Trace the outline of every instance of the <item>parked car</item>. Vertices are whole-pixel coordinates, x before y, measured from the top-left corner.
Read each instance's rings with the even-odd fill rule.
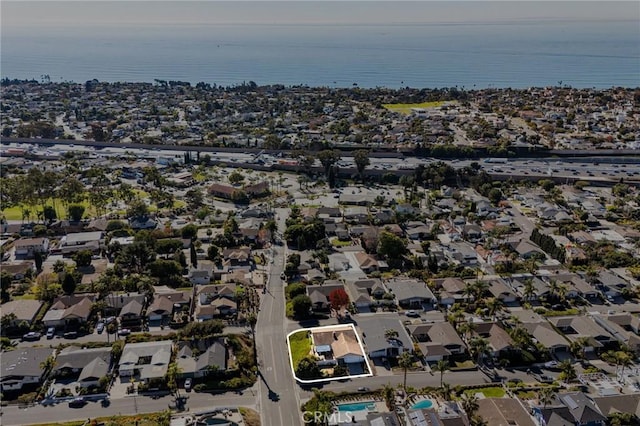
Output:
[[[409,317],[419,317],[420,315],[419,313],[413,310],[409,310],[405,312],[405,315]]]
[[[356,390],[359,392],[366,392],[370,391],[370,388],[366,387],[360,387]]]
[[[184,387],[185,391],[190,391],[192,388],[192,380],[191,378],[187,378],[184,383]]]
[[[41,337],[41,333],[37,332],[29,332],[24,335],[23,336],[23,340],[26,341],[35,341],[40,339]]]
[[[124,328],[126,329],[119,329],[118,331],[118,335],[121,336],[127,336],[131,334],[131,331],[132,330]]]
[[[106,324],[109,324],[115,321],[116,321],[116,317],[114,316],[112,316],[105,319],[105,321]]]
[[[53,339],[55,335],[55,328],[53,327],[49,327],[47,330],[46,334],[46,338],[49,339]]]
[[[78,337],[78,333],[74,331],[70,331],[72,332],[65,332],[63,335],[64,338],[69,339],[75,339]]]
[[[69,401],[69,407],[76,408],[80,408],[87,404],[86,403],[85,399],[82,397],[78,397]]]
[[[104,331],[105,326],[103,322],[99,322],[98,324],[97,322],[96,331],[99,335],[100,334]]]

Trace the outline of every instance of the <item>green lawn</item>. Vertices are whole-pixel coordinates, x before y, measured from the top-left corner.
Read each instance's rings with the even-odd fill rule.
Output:
[[[331,240],[331,244],[335,247],[342,247],[351,246],[353,242],[349,241],[342,241],[336,238]]]
[[[504,389],[500,387],[485,387],[487,388],[471,389],[466,390],[463,392],[472,395],[474,395],[479,392],[483,394],[488,398],[499,398],[504,397],[505,393]]]
[[[409,104],[404,104],[400,103],[394,104],[383,104],[383,107],[393,112],[399,112],[405,114],[410,114],[412,108],[432,108],[441,106],[445,103],[442,101],[434,101],[432,102],[428,102]]]
[[[289,341],[293,362],[294,369],[297,368],[299,361],[308,356],[311,350],[311,340],[308,336],[308,331],[300,331],[293,334],[289,337]]]

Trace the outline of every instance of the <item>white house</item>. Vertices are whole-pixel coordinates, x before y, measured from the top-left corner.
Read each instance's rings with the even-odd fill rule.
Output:
[[[24,239],[21,239],[15,242],[14,246],[15,248],[15,257],[25,257],[29,258],[33,257],[36,252],[44,253],[48,253],[49,249],[49,238],[28,238]]]

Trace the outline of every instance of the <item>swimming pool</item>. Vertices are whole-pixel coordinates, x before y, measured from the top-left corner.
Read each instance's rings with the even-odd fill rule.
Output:
[[[372,401],[367,401],[365,402],[345,404],[341,404],[337,405],[338,411],[343,412],[367,411],[371,411],[375,410],[375,403]]]
[[[427,409],[432,407],[433,406],[433,402],[432,401],[428,399],[424,399],[411,406],[411,409]]]

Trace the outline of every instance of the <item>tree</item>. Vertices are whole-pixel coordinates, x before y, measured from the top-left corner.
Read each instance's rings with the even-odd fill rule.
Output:
[[[191,211],[195,211],[200,208],[203,204],[204,198],[202,191],[199,189],[189,189],[185,194],[185,199],[187,203],[188,207]]]
[[[63,290],[65,294],[73,294],[76,288],[76,281],[72,273],[64,273],[64,277],[62,281],[62,290]]]
[[[72,204],[74,205],[69,205],[68,210],[70,219],[73,221],[77,222],[81,220],[83,216],[85,211],[85,207],[83,205],[77,204]]]
[[[406,386],[407,378],[407,370],[413,366],[413,357],[411,353],[404,351],[398,359],[398,366],[402,368],[404,373],[403,380],[403,388],[406,395],[407,391],[407,384]]]
[[[571,342],[570,347],[570,351],[575,357],[580,359],[584,359],[585,355],[585,351],[586,347],[590,346],[590,337],[586,336],[582,336]]]
[[[347,307],[349,304],[349,297],[344,289],[339,288],[330,292],[328,297],[331,307],[336,313],[340,312],[343,307]]]
[[[393,411],[393,410],[395,406],[395,392],[394,387],[389,384],[385,384],[382,390],[382,394],[383,398],[384,399],[388,410]]]
[[[325,150],[318,152],[317,157],[321,163],[324,168],[325,174],[327,177],[329,174],[329,172],[333,165],[340,160],[341,156],[339,151],[335,150]]]
[[[449,370],[450,366],[448,361],[444,360],[439,360],[433,368],[432,366],[432,370],[440,372],[440,387],[444,386],[443,385],[443,376],[446,371]]]
[[[543,409],[545,409],[547,405],[553,402],[555,398],[555,391],[553,387],[543,387],[545,388],[541,388],[538,392],[538,398],[539,404],[543,404]]]
[[[220,248],[212,244],[210,244],[207,250],[207,258],[211,261],[215,261],[219,260],[220,252]]]
[[[116,258],[116,264],[132,272],[141,273],[149,263],[155,260],[155,253],[150,249],[146,243],[139,241],[135,241],[135,242],[122,248]]]
[[[478,402],[478,398],[473,394],[468,393],[464,393],[460,399],[460,401],[462,408],[470,419],[473,416],[479,407]]]
[[[250,313],[247,317],[246,319],[249,326],[252,334],[253,349],[254,361],[256,365],[257,363],[257,349],[255,337],[255,330],[257,323],[258,318],[256,314],[254,313]]]
[[[147,217],[149,212],[148,207],[146,203],[139,199],[135,199],[130,203],[128,208],[126,212],[128,218],[136,219],[141,218]]]
[[[304,319],[309,316],[312,305],[311,299],[305,294],[301,294],[294,297],[291,301],[294,317],[298,319]]]
[[[370,163],[369,154],[369,150],[357,150],[353,152],[354,162],[356,166],[359,175],[361,179],[363,179],[363,175],[366,168]]]
[[[196,245],[192,243],[190,246],[190,261],[193,267],[196,268],[197,268],[197,264],[198,262],[197,258],[197,254],[195,246]]]
[[[181,235],[183,239],[195,239],[197,236],[198,229],[197,225],[191,223],[184,226],[181,230]]]
[[[34,254],[34,261],[36,268],[36,269],[38,272],[42,270],[43,260],[43,254],[39,251],[35,251]]]
[[[237,171],[233,171],[229,176],[228,178],[229,182],[233,185],[240,184],[243,180],[244,182],[245,177],[244,175]]]
[[[407,250],[405,241],[401,238],[387,231],[381,231],[378,238],[378,242],[377,253],[382,256],[393,259],[397,259],[401,257],[405,254]]]
[[[92,258],[93,254],[90,250],[80,250],[73,255],[73,259],[78,267],[87,267],[91,265]]]
[[[149,275],[153,277],[158,278],[160,284],[170,284],[176,277],[180,277],[182,274],[182,268],[180,264],[173,260],[166,260],[161,259],[148,263],[147,267],[149,271]]]
[[[57,215],[56,210],[51,206],[45,206],[43,212],[43,216],[45,220],[50,223],[57,219]]]
[[[179,396],[178,378],[181,373],[181,369],[179,367],[176,362],[171,362],[168,367],[165,379],[168,387],[177,399]]]
[[[476,362],[479,366],[483,366],[483,358],[490,353],[489,343],[487,339],[480,337],[475,337],[470,342],[470,351],[476,358]]]
[[[562,361],[559,365],[560,372],[559,378],[566,383],[568,383],[576,379],[577,375],[575,368],[571,360],[566,360]]]
[[[309,356],[304,358],[300,360],[296,369],[296,376],[301,379],[315,379],[322,378],[323,375],[315,359]]]

